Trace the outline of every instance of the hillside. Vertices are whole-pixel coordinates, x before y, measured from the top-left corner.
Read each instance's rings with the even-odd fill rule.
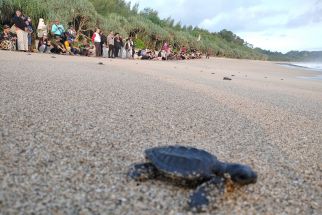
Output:
[[[322,62],[322,51],[291,51],[284,54],[280,52],[272,52],[267,50],[259,49],[261,48],[256,48],[255,50],[267,56],[267,60],[274,61],[290,61],[309,62]]]
[[[75,27],[77,32],[90,36],[95,27],[99,27],[106,33],[110,31],[118,32],[125,37],[129,35],[134,36],[137,48],[142,48],[159,49],[164,42],[167,41],[172,44],[175,50],[179,49],[183,45],[191,49],[198,49],[205,53],[208,52],[214,56],[234,58],[256,59],[263,60],[291,60],[292,55],[285,56],[280,53],[274,53],[258,49],[253,49],[252,46],[229,30],[223,30],[217,33],[208,31],[197,27],[182,25],[170,17],[166,19],[162,19],[158,16],[158,12],[149,8],[139,11],[137,4],[133,5],[122,0],[45,0],[41,1],[37,0],[0,0],[0,15],[1,25],[10,23],[15,10],[18,8],[22,10],[24,14],[30,16],[36,21],[43,17],[48,23],[57,18],[66,26],[71,22]]]

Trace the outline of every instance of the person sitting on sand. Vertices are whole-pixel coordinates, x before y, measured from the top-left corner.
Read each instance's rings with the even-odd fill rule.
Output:
[[[66,33],[67,39],[68,40],[74,41],[76,39],[77,33],[74,27],[70,24],[68,28],[65,33]]]
[[[162,50],[166,51],[167,52],[168,52],[169,46],[167,42],[165,42],[162,47]]]
[[[186,57],[187,52],[187,48],[184,46],[183,45],[180,51],[179,58],[180,60],[184,60],[188,57]]]
[[[210,57],[211,49],[207,49],[207,51],[205,55],[206,55],[206,59],[210,59]]]
[[[159,56],[159,52],[157,51],[152,51],[151,54],[151,59],[154,60],[161,60],[161,58]]]
[[[171,51],[171,49],[170,45],[166,42],[165,41],[164,46],[163,44],[161,51],[162,49],[163,57],[162,55],[163,60],[168,60],[168,56]]]
[[[85,56],[87,56],[87,58],[90,54],[90,46],[85,38],[82,42],[82,44],[80,46],[80,55]]]
[[[182,55],[183,54],[186,54],[187,52],[187,48],[183,45],[180,51]]]
[[[176,60],[177,58],[176,59],[176,54],[173,52],[171,48],[169,48],[169,52],[167,58],[167,60]]]
[[[38,49],[39,52],[42,53],[48,53],[50,50],[50,45],[51,45],[49,40],[48,39],[46,32],[44,35],[43,33],[43,37],[39,38]]]
[[[58,37],[54,39],[52,43],[53,47],[50,51],[51,53],[60,54],[65,54],[67,50],[66,50],[65,46],[61,43],[61,39]]]
[[[16,42],[17,38],[14,34],[10,32],[10,27],[8,25],[4,25],[3,30],[3,32],[0,36],[0,49],[9,50],[15,50],[16,48]]]
[[[66,52],[71,55],[76,55],[77,53],[77,51],[73,48],[72,44],[72,40],[70,38],[68,41],[67,39],[64,43],[65,49],[66,47]]]
[[[195,52],[192,52],[190,56],[190,59],[195,59],[196,57]]]
[[[146,49],[145,48],[143,49],[138,51],[138,55],[139,59],[143,59],[141,58],[146,55]]]

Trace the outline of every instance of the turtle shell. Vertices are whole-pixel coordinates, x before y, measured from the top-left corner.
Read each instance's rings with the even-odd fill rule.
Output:
[[[203,150],[195,148],[176,145],[172,146],[158,147],[145,150],[146,157],[159,171],[167,176],[178,179],[179,178],[193,180],[197,180],[209,178],[213,175],[215,170],[220,167],[220,163],[215,156]]]

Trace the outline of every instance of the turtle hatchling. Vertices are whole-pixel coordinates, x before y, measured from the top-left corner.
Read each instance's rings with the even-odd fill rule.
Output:
[[[228,181],[238,184],[245,185],[257,182],[257,173],[252,170],[249,166],[236,163],[227,163],[219,161],[217,157],[203,150],[191,147],[176,145],[173,146],[165,146],[152,148],[145,150],[145,155],[147,162],[134,164],[129,168],[128,177],[136,181],[141,181],[158,178],[177,182],[180,184],[195,188],[190,197],[188,204],[191,210],[200,212],[207,208],[211,192],[215,189],[221,193],[223,193],[225,188],[225,182]]]

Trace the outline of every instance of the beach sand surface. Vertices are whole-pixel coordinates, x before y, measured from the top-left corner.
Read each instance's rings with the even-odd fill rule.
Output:
[[[220,196],[213,195],[208,210],[203,214],[322,214],[322,81],[302,80],[297,76],[315,76],[317,72],[289,68],[270,62],[217,58],[186,61],[172,61],[168,62],[106,59],[52,55],[0,51],[0,214],[156,214],[192,214],[187,208],[187,201],[191,190],[158,180],[153,180],[140,183],[127,180],[126,173],[132,163],[144,161],[144,150],[151,147],[174,144],[198,147],[214,154],[222,161],[243,163],[251,166],[259,176],[256,184],[235,188],[233,192],[226,192]],[[230,77],[232,81],[224,81],[223,77]]]

